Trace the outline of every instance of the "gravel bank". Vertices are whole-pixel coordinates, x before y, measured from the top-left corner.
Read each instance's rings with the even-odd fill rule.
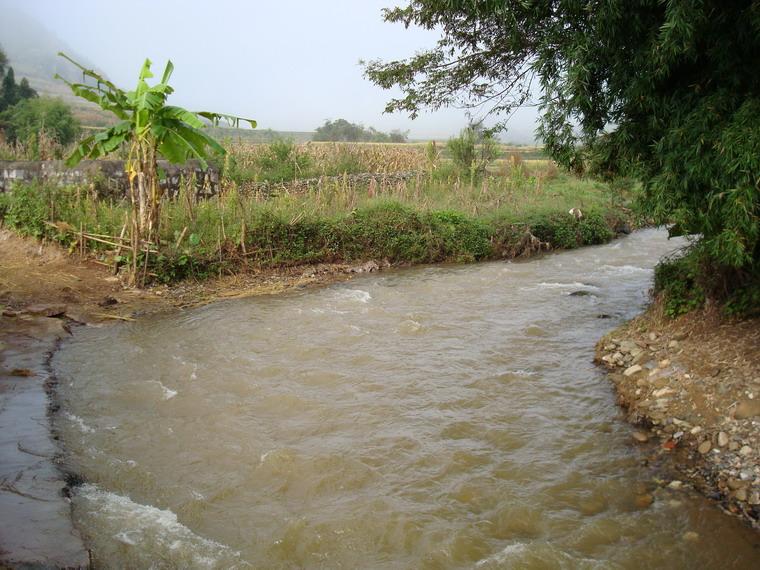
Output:
[[[607,368],[616,389],[619,404],[626,410],[629,421],[640,428],[631,433],[634,440],[643,444],[657,443],[657,455],[671,455],[681,480],[663,483],[673,488],[692,486],[717,502],[728,513],[741,517],[755,528],[760,529],[760,319],[738,321],[724,319],[716,308],[708,309],[673,320],[663,317],[660,303],[655,303],[647,312],[601,339],[597,346],[596,361]]]

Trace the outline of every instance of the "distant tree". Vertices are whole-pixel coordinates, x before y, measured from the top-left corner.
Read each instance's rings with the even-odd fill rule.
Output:
[[[8,68],[0,84],[0,112],[1,112],[14,105],[19,101],[18,86],[15,81],[15,74],[12,66]]]
[[[65,146],[74,141],[79,132],[79,124],[72,114],[70,109],[62,100],[44,97],[40,98],[35,97],[22,100],[0,114],[0,120],[6,137],[10,142],[18,141],[31,142],[43,131],[57,142]]]
[[[402,131],[395,129],[390,132],[389,136],[390,142],[397,143],[404,143],[408,141],[408,135],[409,131]]]
[[[333,121],[327,119],[324,124],[316,129],[313,139],[315,141],[352,142],[406,142],[408,134],[400,131],[394,131],[390,134],[379,131],[372,127],[366,128],[361,125],[352,123],[344,119],[338,119]]]
[[[8,60],[7,56],[0,46],[0,77],[3,77],[5,72],[5,68],[6,68],[8,64]]]
[[[0,113],[22,100],[32,98],[37,96],[36,92],[30,85],[27,79],[23,78],[20,84],[16,84],[14,68],[7,66],[8,60],[4,53],[0,50]]]
[[[38,93],[31,86],[27,78],[23,78],[18,86],[17,95],[18,93],[19,100],[30,99],[37,97]]]
[[[364,130],[362,126],[351,123],[344,119],[338,119],[334,121],[328,120],[322,126],[317,128],[314,135],[313,140],[318,141],[357,142],[361,140],[362,134]]]

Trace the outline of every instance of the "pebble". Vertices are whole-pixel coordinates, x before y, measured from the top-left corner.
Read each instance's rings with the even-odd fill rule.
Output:
[[[679,342],[675,340],[673,340],[668,343],[668,348],[673,349],[677,349],[679,346]]]
[[[656,341],[658,337],[657,333],[654,332],[650,332],[648,336],[650,341]]]
[[[695,541],[699,540],[699,534],[693,531],[689,531],[683,534],[683,539],[687,541]]]
[[[678,480],[673,480],[668,484],[668,488],[676,490],[680,489],[683,485],[682,481]]]
[[[752,451],[751,447],[747,445],[743,445],[739,451],[740,454],[744,456],[750,455]]]
[[[745,400],[739,403],[734,414],[735,419],[745,419],[760,415],[760,400],[753,400]]]
[[[659,368],[665,368],[669,366],[671,361],[669,359],[665,359],[660,361],[659,362],[658,364]]]
[[[638,365],[635,365],[631,366],[624,371],[624,376],[629,377],[643,370],[641,366],[637,364]]]
[[[742,501],[746,501],[748,497],[746,489],[742,488],[741,488],[736,491],[734,495],[737,500]]]
[[[718,444],[720,447],[724,447],[728,444],[729,440],[729,436],[724,432],[719,432],[718,437]]]
[[[708,453],[711,449],[712,447],[712,443],[708,440],[704,440],[698,447],[698,451],[700,454],[704,454]]]
[[[649,441],[649,437],[645,432],[639,431],[635,431],[632,433],[632,437],[637,441],[641,443],[645,443]]]
[[[739,450],[739,443],[735,441],[731,441],[729,444],[729,450],[732,451],[736,451],[738,448]]]
[[[65,314],[67,309],[66,305],[60,304],[52,304],[48,305],[42,304],[35,304],[25,308],[23,312],[34,316],[53,317]]]
[[[636,497],[635,501],[635,505],[639,508],[646,508],[652,505],[654,501],[654,497],[650,494],[644,494]]]
[[[702,427],[700,426],[694,426],[690,431],[691,434],[695,435],[701,432],[702,431]]]

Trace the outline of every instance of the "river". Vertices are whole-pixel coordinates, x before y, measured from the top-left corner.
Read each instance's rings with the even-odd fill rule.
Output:
[[[610,384],[592,362],[594,343],[606,332],[645,307],[655,261],[678,246],[659,230],[646,230],[608,244],[522,262],[425,267],[367,275],[342,284],[280,295],[219,302],[196,310],[149,317],[122,326],[80,329],[53,359],[63,409],[54,419],[65,447],[67,467],[87,481],[73,495],[73,515],[101,568],[521,568],[684,568],[752,568],[759,562],[760,542],[755,534],[694,493],[659,488],[617,407]]]

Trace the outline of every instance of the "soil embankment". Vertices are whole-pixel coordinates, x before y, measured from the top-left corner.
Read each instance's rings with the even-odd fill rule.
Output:
[[[694,312],[674,320],[663,317],[661,303],[654,303],[647,312],[603,338],[597,346],[597,361],[608,367],[621,405],[626,409],[629,421],[641,428],[632,435],[640,443],[656,442],[657,455],[672,454],[680,480],[666,482],[672,489],[691,486],[717,501],[725,511],[741,517],[756,528],[760,528],[760,319],[737,321],[724,318],[716,307]]]

